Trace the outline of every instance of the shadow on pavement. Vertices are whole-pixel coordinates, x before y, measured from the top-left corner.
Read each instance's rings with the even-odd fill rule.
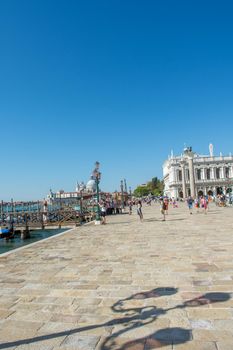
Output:
[[[145,337],[139,338],[135,340],[129,341],[122,345],[119,345],[116,349],[117,343],[113,339],[111,345],[108,345],[104,342],[101,346],[101,350],[108,350],[112,349],[123,350],[149,350],[161,348],[170,344],[181,344],[191,340],[192,338],[192,334],[191,330],[184,329],[182,328],[177,327],[173,328],[167,328],[159,330]]]
[[[147,222],[156,222],[154,221],[159,222],[164,221],[163,219],[162,221],[162,218],[157,219],[153,218],[148,218],[150,219],[145,219],[142,221]],[[165,221],[170,221],[168,222],[175,221],[183,221],[186,219],[184,218],[174,219],[170,219],[171,216],[167,215],[169,216],[166,216],[166,220]]]
[[[101,345],[100,350],[115,350],[121,336],[126,334],[132,330],[139,329],[149,324],[155,323],[156,328],[156,320],[161,315],[163,315],[173,310],[189,307],[196,307],[217,302],[223,302],[223,303],[231,298],[231,294],[222,292],[206,293],[197,298],[185,301],[184,303],[168,309],[158,308],[154,305],[153,300],[159,297],[168,296],[172,296],[178,292],[178,288],[168,287],[163,287],[137,293],[130,296],[124,299],[119,300],[111,307],[112,311],[123,314],[118,318],[113,318],[113,319],[101,324],[96,324],[69,330],[31,338],[8,342],[4,342],[0,343],[0,349],[6,349],[26,344],[33,344],[42,341],[81,333],[87,331],[100,328],[116,326],[117,332],[113,327],[113,332],[110,336],[106,337]],[[192,339],[192,334],[191,330],[180,328],[166,328],[158,330],[151,334],[145,337],[136,339],[119,345],[118,350],[149,350],[159,348],[169,344],[179,344],[184,343]],[[137,307],[125,307],[127,302],[131,303],[135,300],[140,301],[141,300],[150,299],[153,305]],[[123,326],[119,329],[119,325]]]

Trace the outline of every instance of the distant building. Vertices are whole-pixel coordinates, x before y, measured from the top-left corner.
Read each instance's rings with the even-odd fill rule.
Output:
[[[214,156],[213,151],[213,147],[210,143],[209,149],[210,153],[209,155],[198,155],[197,153],[193,153],[191,147],[184,150],[184,153],[179,156],[174,156],[172,152],[163,165],[164,194],[169,197],[180,198],[186,197],[190,195],[196,196],[207,195],[216,196],[219,194],[227,194],[232,193],[233,187],[233,157],[231,154],[228,156],[223,156],[221,153],[220,156]]]
[[[80,198],[81,197],[87,199],[93,197],[93,196],[96,192],[96,182],[93,177],[92,175],[86,185],[83,181],[79,185],[78,181],[76,185],[75,191],[69,192],[63,191],[65,190],[60,190],[54,193],[51,189],[49,194],[49,196],[48,194],[47,199],[49,203],[62,202],[68,204]]]

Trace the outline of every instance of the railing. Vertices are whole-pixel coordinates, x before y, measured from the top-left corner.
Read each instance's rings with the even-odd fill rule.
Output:
[[[222,178],[220,179],[206,179],[196,180],[195,178],[195,183],[196,185],[200,185],[209,186],[218,184],[220,186],[224,185],[225,186],[229,186],[229,187],[233,186],[233,180],[230,180],[229,182],[229,178]],[[178,180],[180,181],[174,181],[170,183],[169,182],[169,186],[174,186],[179,185],[177,186],[182,186],[182,181]],[[185,184],[190,184],[190,182],[189,180],[185,180]]]
[[[71,225],[76,226],[80,224],[85,221],[90,221],[95,217],[95,213],[94,206],[87,203],[86,202],[82,203],[76,201],[76,203],[72,203],[72,206],[64,206],[60,208],[57,205],[53,206],[44,206],[42,210],[42,205],[38,205],[37,208],[29,208],[32,210],[25,210],[25,208],[30,209],[26,206],[21,206],[22,211],[14,205],[2,204],[0,214],[0,226],[6,226],[12,229],[23,229],[27,230],[35,228],[42,228],[50,226],[58,226],[58,227]]]

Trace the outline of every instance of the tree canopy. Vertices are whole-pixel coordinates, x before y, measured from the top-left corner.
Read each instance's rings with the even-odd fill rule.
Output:
[[[157,196],[162,195],[163,193],[164,184],[162,180],[158,179],[157,177],[153,177],[146,185],[142,185],[137,187],[134,191],[134,196],[139,197],[148,196],[149,194]]]

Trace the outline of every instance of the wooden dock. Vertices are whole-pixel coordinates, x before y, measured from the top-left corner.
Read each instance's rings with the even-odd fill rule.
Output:
[[[82,213],[69,206],[65,208],[57,209],[50,211],[44,211],[38,210],[34,212],[29,211],[15,212],[15,211],[8,213],[1,213],[0,218],[1,225],[5,225],[12,229],[12,232],[16,234],[20,234],[22,239],[29,238],[31,230],[50,228],[75,227],[80,225],[84,222],[92,221],[95,217],[95,213],[90,210],[83,210]]]

